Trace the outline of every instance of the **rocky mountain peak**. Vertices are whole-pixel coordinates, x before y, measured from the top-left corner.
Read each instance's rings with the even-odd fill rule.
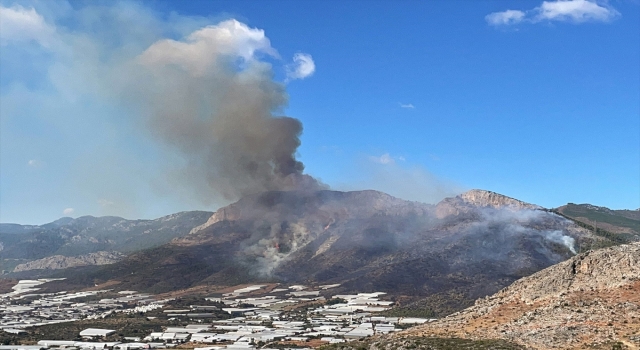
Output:
[[[57,227],[67,225],[74,221],[75,220],[71,217],[63,217],[61,218],[56,220],[48,224],[48,225]]]
[[[192,229],[190,235],[199,232],[221,221],[252,220],[270,217],[280,217],[284,220],[290,220],[294,217],[307,220],[314,217],[323,216],[332,217],[325,224],[339,216],[368,216],[374,213],[388,215],[403,215],[409,212],[419,215],[423,215],[430,211],[432,206],[428,204],[403,200],[379,191],[372,190],[352,191],[346,192],[326,190],[318,191],[273,191],[261,193],[245,197],[225,207],[219,209],[211,216],[207,222]]]
[[[462,200],[467,203],[482,207],[506,208],[521,209],[541,209],[541,207],[533,204],[528,203],[509,197],[490,191],[477,189],[473,189],[458,196]]]

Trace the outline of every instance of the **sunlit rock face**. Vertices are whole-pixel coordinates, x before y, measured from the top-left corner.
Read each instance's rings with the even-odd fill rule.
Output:
[[[474,189],[464,193],[459,196],[464,202],[479,206],[486,207],[503,208],[505,207],[515,209],[541,209],[541,207],[536,205],[531,204],[512,198],[490,191]]]

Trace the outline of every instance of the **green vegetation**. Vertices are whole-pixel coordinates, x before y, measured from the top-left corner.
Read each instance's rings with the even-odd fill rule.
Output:
[[[192,306],[214,306],[218,309],[208,309],[204,310],[200,309],[194,309],[192,313],[209,313],[214,315],[203,320],[209,322],[212,320],[219,320],[228,319],[233,317],[228,313],[220,309],[225,306],[223,303],[210,301],[202,297],[192,296],[185,297],[177,298],[166,303],[164,308],[151,311],[146,313],[145,316],[152,317],[167,318],[167,313],[163,312],[166,310],[177,309],[193,309]],[[176,316],[180,319],[186,320],[189,318],[186,314],[183,316]],[[194,323],[193,319],[190,323]]]
[[[610,232],[601,228],[594,228],[594,226],[583,222],[578,220],[559,211],[555,210],[550,211],[554,213],[567,219],[573,221],[577,225],[583,228],[587,229],[591,231],[596,235],[605,238],[605,241],[601,242],[596,242],[591,249],[596,249],[608,247],[623,244],[630,243],[630,235],[626,234],[618,234]],[[581,252],[585,251],[585,247],[582,247]]]
[[[593,209],[587,206],[570,203],[562,208],[562,212],[563,214],[574,218],[581,217],[585,218],[591,221],[595,221],[603,223],[607,223],[612,225],[631,229],[640,234],[640,220],[635,220],[617,213],[616,211],[604,209],[600,210]]]
[[[305,349],[309,347],[301,345],[297,345],[287,342],[270,342],[272,343],[268,343],[268,344],[270,348],[281,349]],[[258,346],[259,344],[263,342],[258,342]]]
[[[0,332],[0,344],[9,345],[34,343],[41,339],[60,340],[81,340],[78,333],[87,328],[100,328],[117,330],[115,334],[103,339],[107,341],[122,341],[124,337],[138,337],[143,338],[153,332],[159,332],[168,326],[184,326],[198,321],[185,316],[168,318],[167,314],[163,312],[163,308],[144,313],[132,314],[118,313],[112,314],[102,319],[84,320],[27,328],[27,334],[16,335]],[[167,303],[165,308],[174,309],[188,309],[193,305],[222,307],[223,303],[212,302],[200,297],[190,296],[182,298],[177,298]],[[229,314],[219,309],[212,310],[194,310],[194,313],[212,313],[213,317],[204,319],[205,322],[231,318]],[[99,297],[106,297],[105,293]]]
[[[7,345],[12,344],[24,344],[35,343],[39,340],[45,339],[56,340],[83,340],[79,337],[79,333],[86,328],[99,328],[116,330],[116,333],[104,339],[107,341],[121,341],[125,337],[144,337],[148,335],[152,332],[160,332],[165,326],[185,326],[189,322],[177,320],[168,321],[167,319],[154,319],[150,320],[145,316],[137,314],[117,314],[112,316],[96,320],[83,320],[42,326],[26,329],[27,334],[15,335],[4,334],[0,335],[0,342]]]
[[[414,349],[437,350],[522,350],[526,348],[516,344],[501,340],[471,340],[456,338],[438,338],[416,337],[409,337],[405,338],[396,338],[381,340],[368,340],[346,343],[326,345],[318,348],[322,350],[357,350],[380,349]]]
[[[344,304],[348,303],[346,302],[348,301],[342,298],[331,298],[326,301],[326,305]]]
[[[435,293],[416,301],[402,305],[396,306],[391,309],[379,313],[380,316],[393,317],[407,317],[430,318],[440,318],[470,306],[475,302],[475,298],[471,298],[464,290],[450,290],[439,293]]]
[[[113,291],[106,291],[108,292],[99,293],[94,295],[90,295],[73,299],[73,303],[88,303],[97,302],[103,299],[112,298],[119,298],[124,296]],[[39,296],[35,296],[32,298],[25,298],[20,300],[28,300],[30,303],[32,300],[36,300],[40,298]]]
[[[382,313],[381,312],[381,316],[392,317],[407,317],[428,318],[432,318],[436,317],[436,313],[429,308],[409,307],[400,307],[398,308],[393,308]]]
[[[225,304],[221,302],[211,301],[203,297],[193,296],[184,296],[186,297],[181,297],[171,300],[165,304],[165,309],[185,309],[189,308],[194,305],[199,306],[216,306],[219,308],[225,307]]]

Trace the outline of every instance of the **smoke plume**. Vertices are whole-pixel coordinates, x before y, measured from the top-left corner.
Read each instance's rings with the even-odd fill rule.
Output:
[[[249,241],[242,249],[243,254],[254,259],[249,266],[256,275],[261,276],[272,276],[277,267],[300,249],[313,240],[318,235],[313,233],[305,224],[301,219],[300,223],[292,223],[284,222],[271,225],[268,234],[263,236],[256,242]]]
[[[44,32],[45,25],[47,36],[26,37],[18,31],[3,32],[3,42],[37,45],[44,52],[42,62],[51,91],[40,91],[38,96],[3,96],[4,105],[12,106],[23,100],[28,100],[55,123],[58,130],[70,130],[64,138],[73,140],[81,135],[89,135],[81,150],[75,150],[71,184],[102,211],[106,207],[98,203],[103,200],[111,202],[109,215],[133,215],[125,204],[137,202],[137,196],[154,192],[189,204],[223,205],[247,195],[272,190],[312,190],[325,187],[304,173],[304,166],[296,155],[303,129],[300,120],[283,115],[288,102],[285,84],[278,81],[275,74],[279,68],[283,80],[291,64],[281,58],[263,31],[232,19],[216,22],[209,19],[178,16],[166,18],[150,9],[135,3],[120,2],[107,6],[92,4],[67,9],[66,17],[56,14],[44,3],[37,10],[32,8],[1,9],[35,17],[42,24],[32,30]],[[312,56],[305,54],[307,65],[313,65]],[[307,74],[296,77],[302,80],[313,72],[307,69]],[[6,112],[15,115],[20,108]]]
[[[577,254],[575,247],[575,240],[574,238],[564,234],[561,230],[556,230],[554,231],[546,231],[545,238],[549,240],[563,245],[570,250],[573,254]]]
[[[271,65],[259,58],[263,57],[277,57],[277,53],[270,45],[262,30],[253,29],[235,20],[227,20],[216,25],[204,27],[190,34],[182,41],[166,39],[155,42],[136,58],[135,65],[142,70],[140,78],[147,82],[143,91],[138,91],[137,100],[146,114],[153,134],[157,139],[177,150],[187,159],[188,173],[199,174],[213,192],[206,195],[220,195],[228,200],[235,200],[246,195],[271,190],[316,189],[321,186],[312,178],[303,174],[304,165],[295,158],[303,127],[299,120],[281,115],[288,99],[284,86],[275,81]]]

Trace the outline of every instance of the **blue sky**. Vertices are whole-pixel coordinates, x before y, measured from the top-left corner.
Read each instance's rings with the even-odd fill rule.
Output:
[[[149,129],[145,113],[163,113],[158,105],[176,94],[154,96],[157,86],[174,83],[167,77],[147,82],[130,64],[169,38],[170,49],[185,50],[191,34],[206,28],[220,28],[237,22],[232,44],[212,43],[214,52],[236,57],[238,75],[252,67],[263,67],[276,84],[287,89],[288,105],[276,113],[298,118],[304,126],[297,158],[305,164],[305,171],[337,190],[378,189],[403,198],[431,202],[471,188],[487,189],[546,207],[555,207],[571,202],[634,209],[640,207],[640,8],[634,1],[569,1],[332,1],[188,1],[121,2],[1,1],[0,24],[0,222],[44,223],[65,215],[117,215],[129,218],[150,218],[184,210],[212,210],[230,201],[219,194],[218,180],[205,181],[197,174],[199,158],[186,153],[191,144],[178,143]],[[216,84],[198,83],[204,89],[193,94],[216,97]],[[185,52],[174,53],[194,65],[200,64]],[[157,60],[174,60],[166,46]],[[180,93],[168,106],[182,103]]]

